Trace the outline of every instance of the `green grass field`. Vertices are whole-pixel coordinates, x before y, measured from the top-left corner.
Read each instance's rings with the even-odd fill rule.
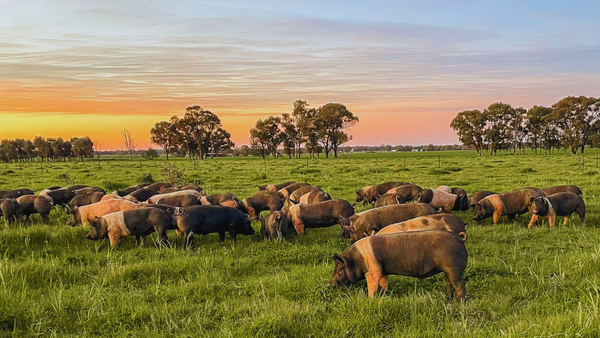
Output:
[[[262,240],[258,232],[253,236],[240,236],[234,246],[229,238],[220,244],[216,234],[197,237],[195,250],[184,251],[174,232],[169,234],[170,248],[155,247],[156,233],[147,238],[144,247],[137,248],[133,237],[125,239],[119,248],[111,249],[107,240],[96,242],[85,240],[86,228],[67,226],[68,216],[61,210],[53,210],[50,224],[40,224],[40,216],[34,216],[34,224],[21,226],[0,222],[0,333],[7,336],[108,336],[160,337],[177,336],[236,337],[348,337],[553,336],[600,336],[600,202],[600,169],[596,169],[596,150],[590,151],[583,169],[581,155],[476,156],[474,152],[410,153],[344,155],[338,160],[279,159],[263,161],[257,158],[221,158],[197,162],[197,169],[186,159],[170,161],[187,170],[188,181],[197,181],[210,193],[228,191],[242,198],[257,192],[256,185],[287,180],[305,181],[321,187],[334,197],[354,201],[356,188],[389,180],[412,181],[424,187],[460,186],[470,193],[480,190],[506,191],[528,186],[544,187],[566,183],[582,186],[588,215],[585,225],[574,215],[569,225],[549,228],[547,221],[527,230],[527,214],[511,224],[505,217],[497,227],[489,220],[468,226],[467,303],[445,302],[445,282],[441,274],[424,280],[397,276],[390,277],[390,292],[368,300],[365,281],[348,288],[328,288],[334,265],[331,256],[342,251],[349,243],[339,236],[339,227],[307,230],[306,236],[290,235],[284,242],[272,243]],[[0,164],[0,189],[27,187],[38,191],[49,186],[79,183],[109,187],[133,185],[147,172],[160,181],[164,160],[143,161],[104,157],[98,170],[97,162],[60,162],[52,163]],[[456,214],[469,222],[471,211]]]

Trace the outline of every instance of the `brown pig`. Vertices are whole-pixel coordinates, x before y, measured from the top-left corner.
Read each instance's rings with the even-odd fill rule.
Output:
[[[16,222],[21,222],[23,217],[23,210],[22,206],[18,203],[16,199],[12,198],[7,199],[0,199],[0,208],[1,214],[9,223]]]
[[[526,188],[501,194],[491,195],[484,198],[477,203],[474,208],[474,220],[479,221],[493,216],[493,223],[497,225],[499,218],[504,215],[509,216],[509,219],[514,219],[514,215],[519,215],[528,212],[533,215],[532,211],[533,205],[537,203],[541,212],[546,212],[543,198],[543,193],[536,189]]]
[[[457,195],[439,190],[425,189],[417,194],[417,202],[424,203],[428,203],[437,208],[442,208],[443,211],[448,213],[452,211],[455,207],[457,200]]]
[[[260,217],[261,225],[260,231],[263,238],[270,240],[281,239],[288,233],[290,221],[283,212],[279,211],[269,213],[266,217]]]
[[[311,192],[318,191],[323,191],[319,188],[314,186],[308,185],[310,186],[304,186],[296,190],[292,193],[290,195],[288,199],[288,201],[292,204],[298,204],[301,197],[306,194]]]
[[[314,228],[329,227],[340,223],[342,218],[347,218],[354,214],[354,209],[347,201],[340,199],[336,199],[310,204],[299,204],[290,206],[285,212],[287,217],[292,223],[295,229],[298,234],[303,234],[306,228]]]
[[[298,189],[299,189],[305,186],[310,186],[310,184],[306,183],[296,183],[289,185],[277,191],[286,201],[292,193]]]
[[[573,193],[579,196],[582,196],[582,189],[576,186],[572,185],[558,185],[560,186],[555,186],[543,189],[542,190],[543,193],[547,196],[549,196],[557,193],[568,192]]]
[[[335,267],[333,276],[330,282],[330,286],[354,284],[363,279],[367,279],[368,297],[374,297],[380,285],[385,292],[388,287],[388,275],[399,275],[415,277],[422,279],[444,271],[447,287],[446,298],[451,299],[456,291],[457,301],[465,301],[465,282],[462,276],[467,265],[468,255],[463,239],[446,231],[432,230],[430,231],[417,231],[401,232],[368,237],[361,240],[348,247],[341,255],[334,255]]]
[[[375,202],[373,206],[375,208],[381,207],[384,206],[398,204],[402,204],[406,203],[406,201],[401,194],[395,193],[386,193],[378,198]]]
[[[417,197],[418,193],[422,191],[424,189],[419,186],[414,184],[406,184],[408,185],[404,185],[393,188],[387,191],[387,193],[395,193],[401,195],[406,202],[410,201],[415,200],[419,197]]]
[[[236,195],[228,193],[218,193],[213,195],[204,196],[200,198],[200,203],[203,205],[219,205],[231,207],[238,208],[239,203]]]
[[[384,194],[394,187],[396,187],[409,184],[409,183],[393,181],[382,183],[378,185],[372,186],[366,186],[356,191],[357,196],[356,201],[357,203],[362,202],[366,204],[375,202],[378,197]]]
[[[470,201],[470,207],[473,208],[474,208],[477,203],[484,198],[488,196],[498,194],[497,192],[487,191],[478,191],[471,196]]]
[[[53,204],[51,199],[47,197],[31,195],[25,195],[15,199],[21,206],[23,211],[23,215],[28,219],[30,215],[35,214],[40,214],[44,222],[49,222],[49,215],[52,209]]]
[[[309,204],[316,203],[332,199],[330,195],[327,193],[319,189],[305,194],[301,196],[299,200],[299,204]]]
[[[539,217],[549,218],[550,226],[554,226],[556,216],[564,216],[563,226],[567,224],[571,214],[577,213],[582,224],[583,224],[585,220],[586,208],[585,203],[580,195],[570,192],[560,192],[543,198],[547,208],[547,212],[540,211],[537,204],[533,204],[533,213],[531,221],[529,225],[530,229]]]
[[[261,212],[267,210],[272,211],[280,211],[283,207],[285,201],[278,193],[266,191],[259,191],[259,192],[247,198],[242,200],[239,204],[238,209],[245,213],[254,219],[257,219]]]
[[[97,240],[108,237],[112,247],[116,247],[119,243],[121,238],[134,235],[136,238],[138,246],[142,245],[144,238],[148,235],[156,231],[159,235],[159,240],[161,244],[168,244],[166,231],[171,227],[171,218],[163,210],[156,208],[139,208],[132,210],[115,212],[107,214],[101,217],[97,216],[91,221],[91,228],[86,238],[92,240]]]

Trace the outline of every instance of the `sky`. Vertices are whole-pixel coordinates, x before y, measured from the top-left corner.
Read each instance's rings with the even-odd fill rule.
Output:
[[[361,121],[349,131],[354,137],[349,145],[410,144],[455,144],[459,139],[449,125],[456,113],[468,109],[481,109],[498,100],[517,106],[550,105],[568,95],[600,96],[600,1],[455,1],[400,1],[256,0],[196,1],[180,0],[158,1],[0,0],[0,138],[14,138],[90,136],[106,150],[123,148],[122,128],[129,129],[141,149],[151,146],[149,131],[154,123],[174,115],[182,116],[186,107],[196,104],[219,115],[237,145],[248,144],[248,131],[257,119],[292,111],[292,102],[301,98],[314,107],[330,102],[343,102]]]

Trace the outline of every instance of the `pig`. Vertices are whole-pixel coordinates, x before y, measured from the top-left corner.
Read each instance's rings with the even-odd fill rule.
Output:
[[[229,193],[219,193],[206,196],[202,196],[200,199],[200,203],[203,205],[219,205],[237,208],[239,207],[237,196]]]
[[[304,186],[296,190],[292,193],[290,195],[288,199],[289,203],[294,204],[298,204],[301,197],[306,194],[315,191],[322,191],[320,188],[312,186],[308,185],[310,186]]]
[[[179,196],[193,196],[195,197],[197,201],[203,196],[205,196],[203,194],[195,190],[179,190],[181,191],[176,191],[171,193],[159,194],[154,195],[147,199],[147,202],[150,204],[156,203],[161,200],[165,198],[167,198]]]
[[[133,192],[142,188],[135,187],[137,186],[133,186],[131,187],[130,187],[114,191],[112,194],[115,194],[119,196],[119,197],[123,197],[128,195]]]
[[[528,212],[533,215],[531,211],[535,202],[540,204],[538,208],[543,211],[545,207],[544,206],[543,193],[536,189],[525,188],[501,194],[491,195],[484,198],[477,203],[473,209],[474,213],[473,221],[479,221],[493,216],[493,221],[495,225],[497,225],[499,218],[504,215],[509,216],[509,219],[514,219],[515,215],[519,215]]]
[[[296,183],[295,181],[288,181],[283,183],[277,184],[270,184],[266,185],[258,186],[258,188],[260,191],[264,191],[264,190],[272,192],[276,192],[286,187]]]
[[[0,190],[0,198],[17,198],[21,196],[28,195],[33,195],[36,193],[35,192],[29,189],[23,188],[19,189],[9,190]]]
[[[120,197],[118,194],[114,193],[109,193],[111,194],[107,194],[102,197],[101,200],[102,201],[113,199],[123,199],[123,197]]]
[[[582,224],[583,224],[585,220],[586,208],[585,203],[580,195],[570,192],[560,192],[543,198],[547,208],[547,212],[540,211],[537,204],[533,204],[533,215],[530,223],[529,228],[533,226],[539,217],[544,217],[549,218],[550,226],[554,226],[556,216],[564,216],[563,226],[567,224],[571,214],[577,213]]]
[[[275,211],[280,211],[283,207],[285,200],[278,193],[265,191],[259,191],[259,192],[247,198],[242,200],[239,204],[239,210],[247,214],[254,219],[257,219],[261,212],[266,210]]]
[[[175,192],[182,190],[181,189],[177,187],[168,187],[160,189],[159,194],[167,194]]]
[[[435,189],[435,190],[444,192],[449,194],[453,194],[452,190],[449,186],[443,185]]]
[[[174,214],[177,224],[178,230],[183,234],[184,248],[193,247],[193,238],[192,234],[201,234],[218,233],[220,242],[224,241],[226,232],[228,231],[234,243],[238,234],[247,235],[253,235],[255,232],[251,225],[251,219],[240,210],[229,207],[221,206],[213,206],[197,205],[185,208],[181,208]]]
[[[582,196],[582,189],[576,186],[572,185],[562,185],[558,186],[555,186],[544,189],[542,189],[542,192],[547,196],[563,192],[570,192],[575,194],[579,196]]]
[[[435,207],[441,207],[444,212],[450,212],[454,209],[457,202],[457,195],[438,190],[426,189],[417,194],[417,202],[424,203],[428,203]]]
[[[289,185],[277,191],[286,201],[292,193],[298,189],[305,186],[310,186],[310,184],[306,183],[296,183]]]
[[[180,190],[194,190],[201,193],[201,194],[205,195],[204,189],[197,185],[193,183],[189,183],[179,187]]]
[[[447,231],[466,240],[467,237],[466,232],[466,224],[457,216],[445,213],[441,214],[423,216],[399,223],[392,224],[385,227],[375,234],[376,235],[405,231],[441,230]]]
[[[65,189],[74,191],[88,187],[89,187],[88,185],[84,185],[80,184],[81,185],[73,185],[66,187],[65,188]]]
[[[151,203],[149,201],[148,204],[161,204],[170,205],[176,207],[186,207],[200,204],[199,198],[197,196],[189,194],[182,194],[178,195],[172,194],[165,194],[166,196],[156,200]],[[160,195],[155,195],[158,196]]]
[[[378,198],[375,202],[373,206],[375,208],[376,208],[389,205],[398,204],[402,204],[406,203],[406,201],[401,194],[393,193],[386,193]]]
[[[40,214],[44,223],[49,222],[49,215],[52,209],[53,204],[51,199],[41,196],[29,195],[23,195],[15,200],[21,205],[23,211],[23,215],[28,219],[30,215],[35,214]]]
[[[260,232],[263,238],[270,240],[281,239],[288,233],[290,221],[283,212],[279,211],[269,213],[266,217],[260,217],[261,225]]]
[[[424,189],[420,187],[420,186],[412,184],[406,184],[408,185],[404,185],[396,187],[395,187],[387,191],[387,193],[394,193],[398,194],[403,197],[403,198],[406,202],[410,201],[418,199],[417,198],[418,193],[422,191]]]
[[[436,230],[429,231],[414,231],[385,234],[364,238],[350,246],[340,255],[333,255],[335,264],[334,273],[330,283],[332,287],[343,285],[354,284],[363,279],[367,279],[368,297],[374,297],[380,285],[385,292],[388,287],[387,275],[401,275],[415,277],[422,279],[444,271],[447,287],[446,297],[451,300],[455,292],[457,300],[461,302],[465,300],[465,282],[462,276],[467,265],[468,255],[463,239],[446,231]]]
[[[123,197],[125,199],[134,202],[144,202],[148,200],[151,196],[158,195],[158,192],[156,190],[145,188],[141,188],[143,189],[138,189],[127,195]]]
[[[468,195],[465,190],[459,187],[452,187],[451,189],[451,193],[457,196],[457,198],[453,211],[464,211],[469,210],[470,206]]]
[[[101,192],[103,196],[107,192],[103,189],[99,187],[86,187],[84,188],[83,188],[75,190],[74,191],[76,195],[85,195],[90,194],[96,192]]]
[[[62,188],[54,190],[48,191],[44,193],[39,195],[43,197],[51,198],[53,202],[53,205],[66,206],[76,195],[75,191],[67,188]]]
[[[67,212],[72,215],[73,211],[73,208],[77,206],[78,207],[91,204],[96,203],[101,201],[104,195],[101,191],[96,191],[91,193],[85,194],[76,195],[66,206]]]
[[[474,208],[477,203],[484,198],[488,196],[498,194],[497,192],[487,191],[478,191],[471,196],[470,201],[470,207],[473,208]]]
[[[356,199],[356,203],[362,202],[366,204],[375,202],[378,197],[384,194],[394,187],[396,187],[408,184],[409,183],[401,182],[392,181],[388,182],[373,186],[366,186],[356,191],[357,198]]]
[[[299,200],[299,204],[309,204],[316,203],[332,199],[330,195],[327,193],[321,190],[316,190],[305,194],[301,196]]]
[[[92,240],[97,240],[108,237],[112,247],[118,246],[121,238],[133,235],[136,237],[138,246],[141,246],[145,237],[154,232],[158,232],[159,238],[159,242],[163,245],[168,243],[166,231],[171,227],[171,219],[163,210],[156,208],[140,208],[132,210],[116,212],[107,214],[101,217],[97,216],[91,221],[91,228],[86,238]]]
[[[350,225],[350,237],[352,244],[364,237],[372,235],[379,231],[386,226],[392,224],[406,221],[413,218],[428,215],[432,215],[438,213],[439,209],[435,208],[429,204],[421,203],[406,204],[392,205],[375,209],[365,213]]]
[[[14,222],[22,222],[23,216],[23,209],[21,205],[13,198],[8,199],[0,199],[0,208],[1,214],[9,223]]]
[[[163,204],[145,204],[140,207],[149,208],[156,208],[164,211],[169,217],[171,221],[171,225],[168,229],[174,230],[173,229],[177,231],[179,235],[179,231],[177,228],[177,224],[174,215],[176,213],[180,213],[182,212],[181,208]]]
[[[158,193],[161,189],[165,188],[169,188],[173,186],[169,183],[165,182],[156,182],[158,183],[153,183],[142,188],[156,191]]]
[[[78,207],[74,207],[72,211],[73,219],[72,226],[83,225],[89,225],[89,222],[97,216],[100,217],[113,212],[132,210],[141,206],[137,203],[122,199],[112,199]]]
[[[347,201],[340,199],[336,199],[310,204],[299,204],[290,206],[285,212],[286,216],[291,222],[298,234],[304,234],[306,228],[314,228],[329,227],[341,223],[341,219],[351,217],[354,213],[354,209]]]

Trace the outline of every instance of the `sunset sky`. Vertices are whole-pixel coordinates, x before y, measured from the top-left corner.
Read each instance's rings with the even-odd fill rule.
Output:
[[[121,129],[130,129],[141,148],[149,147],[149,130],[155,122],[183,113],[186,106],[197,104],[218,114],[237,145],[248,144],[248,130],[258,118],[290,111],[294,100],[303,99],[315,107],[328,102],[342,102],[361,119],[352,129],[353,145],[459,143],[449,125],[451,118],[462,109],[482,109],[494,101],[505,101],[515,106],[550,105],[568,95],[600,96],[600,1],[428,1],[315,1],[311,0],[199,1],[126,1],[0,0],[0,138],[15,138],[88,136],[103,143],[103,150],[123,148]]]

